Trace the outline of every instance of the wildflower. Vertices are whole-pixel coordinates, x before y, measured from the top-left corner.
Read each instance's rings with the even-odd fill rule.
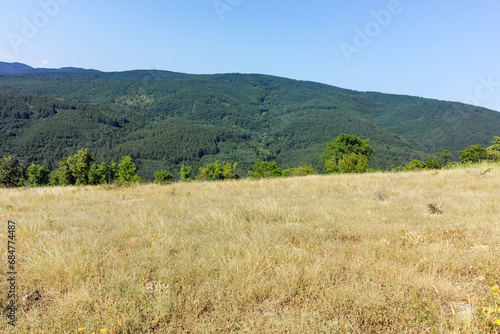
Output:
[[[100,332],[105,333],[107,333],[107,329],[105,328],[103,329],[101,329]]]
[[[492,287],[492,291],[498,291],[499,289],[500,288],[496,285]]]
[[[80,332],[82,332],[87,328],[83,327],[80,327],[82,328],[78,328],[79,333]]]
[[[500,319],[497,319],[495,323],[496,323],[496,325],[500,326]]]

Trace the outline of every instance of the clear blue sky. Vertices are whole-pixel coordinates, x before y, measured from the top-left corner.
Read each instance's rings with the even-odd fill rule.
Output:
[[[24,0],[20,1],[0,0],[0,61],[25,63],[35,67],[80,67],[111,71],[138,69],[159,69],[190,73],[260,73],[325,83],[348,89],[412,95],[462,102],[466,101],[500,111],[500,1],[496,0],[369,0],[311,0],[307,1],[281,0],[120,0]]]

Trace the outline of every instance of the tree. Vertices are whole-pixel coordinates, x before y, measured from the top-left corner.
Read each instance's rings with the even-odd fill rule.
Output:
[[[231,163],[232,162],[228,161],[223,164],[223,176],[225,180],[234,179],[239,179],[240,176],[236,173],[236,169],[238,165],[238,163],[231,164]]]
[[[492,142],[493,145],[489,146],[487,149],[488,154],[492,157],[494,161],[499,162],[500,160],[500,137],[495,136],[493,141]]]
[[[94,164],[91,167],[89,174],[89,184],[94,185],[104,184],[108,183],[109,184],[113,182],[116,178],[117,173],[116,164],[117,163],[113,162],[109,165],[104,162],[103,161],[100,165]]]
[[[416,159],[407,163],[403,168],[404,171],[412,171],[426,168],[426,164],[424,162],[417,159]]]
[[[43,165],[39,165],[32,163],[27,169],[28,176],[27,183],[32,186],[41,186],[45,185],[49,183],[49,175],[50,173],[48,169],[46,169]]]
[[[316,175],[316,172],[314,168],[310,165],[304,165],[296,168],[289,168],[282,171],[282,176],[285,177],[293,177],[311,175]]]
[[[119,164],[118,180],[128,182],[133,182],[136,178],[136,166],[133,162],[131,157],[129,156],[123,156]]]
[[[356,136],[345,134],[341,134],[336,138],[325,143],[325,148],[321,158],[324,165],[324,172],[328,174],[335,173],[349,173],[353,172],[358,173],[366,171],[368,168],[368,161],[372,160],[374,151],[368,143],[370,139],[365,139],[363,140]]]
[[[25,179],[26,169],[24,165],[20,163],[17,159],[12,156],[0,158],[0,186],[11,187],[15,187],[24,185]]]
[[[205,167],[200,167],[200,172],[196,179],[202,180],[211,181],[233,179],[238,179],[239,175],[235,171],[238,163],[232,164],[228,161],[222,165],[218,160],[215,163],[209,164]]]
[[[155,179],[155,183],[166,183],[172,181],[174,178],[174,176],[170,173],[166,171],[155,171],[154,174]]]
[[[481,145],[470,145],[472,146],[468,146],[465,150],[459,152],[460,158],[460,162],[463,163],[469,163],[467,162],[477,163],[481,161],[481,160],[485,160],[488,159],[488,152],[486,148],[481,147]]]
[[[454,157],[453,155],[449,150],[445,149],[438,149],[438,152],[431,156],[428,156],[425,163],[427,169],[440,169],[444,167],[450,162],[452,161]]]
[[[185,166],[183,163],[180,169],[180,178],[181,182],[189,182],[192,176],[191,175],[192,167],[190,166]]]
[[[50,180],[50,184],[53,185],[60,185],[62,186],[73,185],[75,184],[75,180],[73,174],[72,174],[66,158],[62,158],[59,162],[59,167],[56,171],[51,174]]]
[[[72,175],[75,185],[85,185],[89,184],[89,177],[91,166],[91,164],[94,160],[92,153],[89,152],[88,148],[81,148],[76,154],[72,156],[67,159],[67,164],[69,171]]]
[[[353,153],[346,155],[341,159],[338,162],[337,168],[340,173],[362,173],[368,171],[368,157],[360,153],[356,154],[357,153]]]
[[[278,177],[282,176],[282,169],[278,166],[276,162],[261,161],[260,159],[256,159],[252,166],[252,170],[248,172],[248,177],[256,179],[272,177]]]

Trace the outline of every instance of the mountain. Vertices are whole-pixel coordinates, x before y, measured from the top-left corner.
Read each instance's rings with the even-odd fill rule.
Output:
[[[80,72],[89,71],[85,69],[73,67],[66,67],[58,69],[38,68],[34,68],[28,65],[20,63],[14,63],[0,62],[0,75],[23,74],[29,73],[52,72]],[[96,70],[89,70],[94,71]]]
[[[27,65],[20,63],[12,63],[0,62],[0,75],[3,74],[16,74],[33,72],[35,69]]]
[[[500,112],[463,104],[416,97],[348,90],[323,84],[258,74],[236,74],[195,75],[164,71],[148,71],[106,72],[70,68],[54,70],[33,69],[25,65],[0,63],[0,156],[13,154],[26,163],[37,162],[56,169],[59,158],[73,154],[81,147],[88,147],[99,161],[117,160],[124,155],[129,155],[137,162],[139,175],[151,177],[154,170],[166,169],[175,173],[182,163],[198,167],[216,160],[231,160],[239,163],[240,173],[244,174],[256,158],[275,160],[285,168],[309,163],[321,171],[320,158],[324,143],[342,133],[353,134],[368,139],[375,150],[375,157],[370,166],[377,168],[403,164],[413,159],[423,159],[440,148],[449,149],[458,157],[458,151],[472,144],[488,146],[500,127]]]

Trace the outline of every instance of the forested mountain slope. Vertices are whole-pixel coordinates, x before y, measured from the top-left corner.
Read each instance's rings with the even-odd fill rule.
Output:
[[[375,158],[370,166],[380,168],[403,164],[415,158],[421,159],[442,147],[456,153],[471,144],[488,145],[500,128],[500,112],[456,103],[406,96],[354,91],[316,83],[256,74],[193,75],[163,71],[104,72],[72,68],[54,70],[34,69],[22,64],[0,63],[0,157],[11,153],[27,163],[36,162],[54,168],[61,157],[73,154],[81,147],[89,147],[99,161],[115,161],[124,155],[131,155],[137,163],[141,175],[151,177],[153,170],[166,169],[176,172],[182,162],[197,167],[217,159],[239,162],[241,172],[246,171],[256,158],[277,160],[282,167],[295,167],[302,164],[311,164],[321,171],[320,156],[324,143],[342,133],[353,134],[368,139],[375,150]]]

